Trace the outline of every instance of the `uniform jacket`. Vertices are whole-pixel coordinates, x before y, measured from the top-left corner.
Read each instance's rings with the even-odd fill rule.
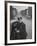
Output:
[[[17,20],[16,22],[12,23],[12,29],[10,37],[10,40],[22,39],[26,39],[27,35],[26,29],[26,25],[22,22],[20,24]]]

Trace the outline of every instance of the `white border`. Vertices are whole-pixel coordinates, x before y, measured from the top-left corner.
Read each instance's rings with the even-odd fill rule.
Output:
[[[34,27],[35,22],[34,24],[35,17],[34,14],[35,16],[34,11],[34,5],[32,4],[33,5],[29,4],[24,4],[12,3],[8,3],[7,6],[7,20],[8,18],[7,23],[7,43],[21,43],[26,42],[24,43],[29,42],[34,42],[34,37],[35,35],[34,34],[35,30],[34,32],[35,28],[34,30],[35,25]],[[31,6],[32,8],[32,39],[20,40],[10,40],[10,6]]]

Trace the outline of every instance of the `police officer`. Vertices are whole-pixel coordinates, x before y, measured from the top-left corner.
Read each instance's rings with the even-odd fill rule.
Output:
[[[10,40],[14,40],[21,39],[26,39],[27,35],[26,29],[26,25],[21,21],[22,19],[22,17],[21,17],[17,19],[19,20],[13,23],[12,24],[12,29],[11,33]]]

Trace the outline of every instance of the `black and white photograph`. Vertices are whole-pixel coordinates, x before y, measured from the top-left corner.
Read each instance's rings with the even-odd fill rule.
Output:
[[[10,40],[16,40],[19,39],[17,40],[22,39],[32,39],[32,7],[22,6],[10,6]]]
[[[9,44],[13,43],[12,44],[16,43],[14,44],[18,43],[16,44],[21,43],[33,43],[31,42],[35,43],[35,15],[36,17],[35,12],[35,3],[30,3],[30,4],[26,2],[23,3],[19,2],[21,3],[17,2],[19,3],[15,2],[17,3],[13,2],[7,2],[7,5],[5,6],[6,8],[6,13],[7,25],[6,24],[7,28],[6,26],[7,30],[6,36],[7,34],[6,38],[7,36],[7,43]]]

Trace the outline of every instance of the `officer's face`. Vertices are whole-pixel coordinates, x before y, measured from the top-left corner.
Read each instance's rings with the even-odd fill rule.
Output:
[[[19,22],[22,22],[22,19],[19,19]]]

